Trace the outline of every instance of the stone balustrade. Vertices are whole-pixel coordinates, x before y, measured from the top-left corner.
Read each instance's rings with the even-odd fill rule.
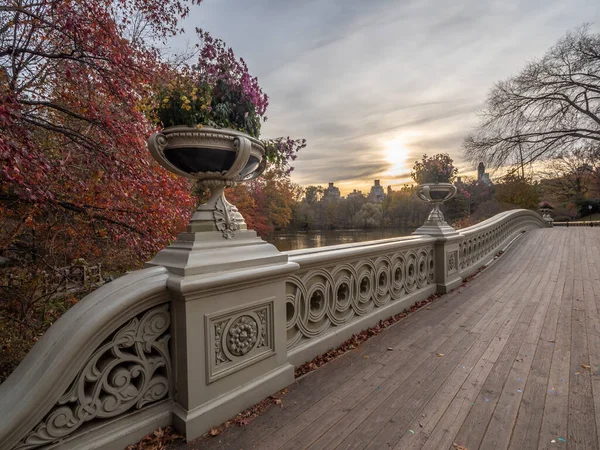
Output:
[[[399,312],[434,293],[446,293],[492,259],[523,231],[548,226],[540,216],[528,210],[507,211],[475,226],[442,236],[421,235],[281,253],[248,230],[239,229],[227,240],[218,230],[198,232],[190,229],[149,263],[149,268],[129,274],[103,286],[75,305],[46,332],[18,368],[0,387],[0,440],[3,449],[66,448],[122,448],[158,427],[172,424],[192,440],[249,406],[293,382],[294,367],[338,345],[357,332]]]

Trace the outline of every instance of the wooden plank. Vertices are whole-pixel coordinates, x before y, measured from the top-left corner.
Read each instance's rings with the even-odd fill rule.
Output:
[[[583,282],[583,291],[588,328],[587,329],[587,336],[591,370],[591,379],[596,425],[597,438],[600,443],[600,325],[599,310],[597,302],[600,302],[600,275],[599,270],[600,256],[598,246],[600,239],[600,230],[595,232],[593,229],[588,229],[584,238],[585,240],[586,260],[589,272]]]
[[[556,332],[555,342],[549,342],[554,346],[553,350],[541,428],[538,445],[538,449],[555,449],[558,439],[567,439],[568,413],[568,389],[570,377],[570,356],[571,317],[574,282],[573,266],[574,262],[572,248],[576,244],[573,233],[569,233],[567,239],[567,245],[569,249],[567,256],[567,263],[564,270],[566,280],[561,299],[560,310]]]
[[[590,357],[588,351],[586,311],[584,299],[582,274],[583,270],[582,257],[583,245],[578,245],[574,248],[575,258],[573,305],[571,329],[571,371],[574,375],[570,378],[569,389],[568,443],[569,449],[593,449],[598,448],[598,441],[592,394]],[[581,236],[585,231],[579,230]]]
[[[505,449],[509,446],[513,429],[517,416],[538,344],[540,336],[556,283],[552,280],[552,276],[560,266],[559,260],[555,258],[550,258],[549,250],[555,247],[545,247],[547,257],[545,270],[542,263],[537,269],[544,271],[538,288],[531,297],[524,297],[522,301],[527,301],[533,305],[537,304],[535,312],[529,325],[523,342],[502,389],[501,395],[493,413],[480,446],[481,449]]]
[[[531,368],[524,391],[516,423],[513,430],[509,449],[516,450],[537,448],[542,421],[553,349],[558,321],[561,300],[565,282],[566,253],[567,249],[565,242],[566,234],[562,233],[556,240],[557,244],[557,255],[554,274],[552,274],[553,290],[551,294],[551,301],[538,342]]]
[[[475,397],[506,342],[523,309],[524,304],[517,304],[515,294],[513,304],[507,304],[504,310],[494,318],[486,330],[487,336],[482,336],[455,368],[444,384],[435,394],[425,408],[407,419],[413,422],[403,429],[397,427],[400,421],[396,416],[393,420],[394,428],[389,427],[385,430],[385,434],[381,433],[370,443],[370,447],[375,448],[382,443],[384,436],[387,443],[393,444],[395,437],[401,437],[395,448],[406,448],[419,449],[424,447],[426,441],[438,424],[442,416],[453,401],[457,405],[467,400],[470,405]],[[525,280],[521,280],[522,285],[515,284],[520,287],[525,286]],[[433,448],[439,448],[437,442]],[[479,387],[473,391],[474,385]]]

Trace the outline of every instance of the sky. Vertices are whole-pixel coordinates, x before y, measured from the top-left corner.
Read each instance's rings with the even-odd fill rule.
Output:
[[[528,62],[540,57],[565,33],[587,22],[592,24],[592,31],[600,32],[600,2],[594,0],[204,0],[182,24],[187,33],[173,41],[174,49],[180,50],[195,43],[194,27],[201,27],[230,45],[238,57],[242,57],[269,97],[268,120],[262,127],[262,137],[288,136],[307,139],[308,146],[298,154],[291,180],[303,186],[335,183],[344,195],[356,188],[367,193],[375,178],[385,186],[398,187],[409,181],[411,167],[423,154],[450,153],[461,175],[472,175],[476,166],[463,159],[461,147],[463,139],[478,124],[478,112],[483,108],[487,94],[495,82],[517,74]]]

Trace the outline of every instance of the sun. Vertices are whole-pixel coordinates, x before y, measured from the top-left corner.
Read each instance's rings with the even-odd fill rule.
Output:
[[[386,145],[386,159],[391,165],[387,173],[390,175],[399,175],[407,172],[408,169],[406,164],[409,152],[401,140],[397,139],[396,140],[390,141]]]

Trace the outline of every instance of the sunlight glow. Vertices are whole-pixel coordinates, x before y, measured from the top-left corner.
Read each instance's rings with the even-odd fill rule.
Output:
[[[390,141],[386,144],[386,159],[391,165],[387,172],[387,175],[396,176],[404,174],[410,170],[407,164],[407,160],[409,151],[404,145],[402,141],[398,139]]]

